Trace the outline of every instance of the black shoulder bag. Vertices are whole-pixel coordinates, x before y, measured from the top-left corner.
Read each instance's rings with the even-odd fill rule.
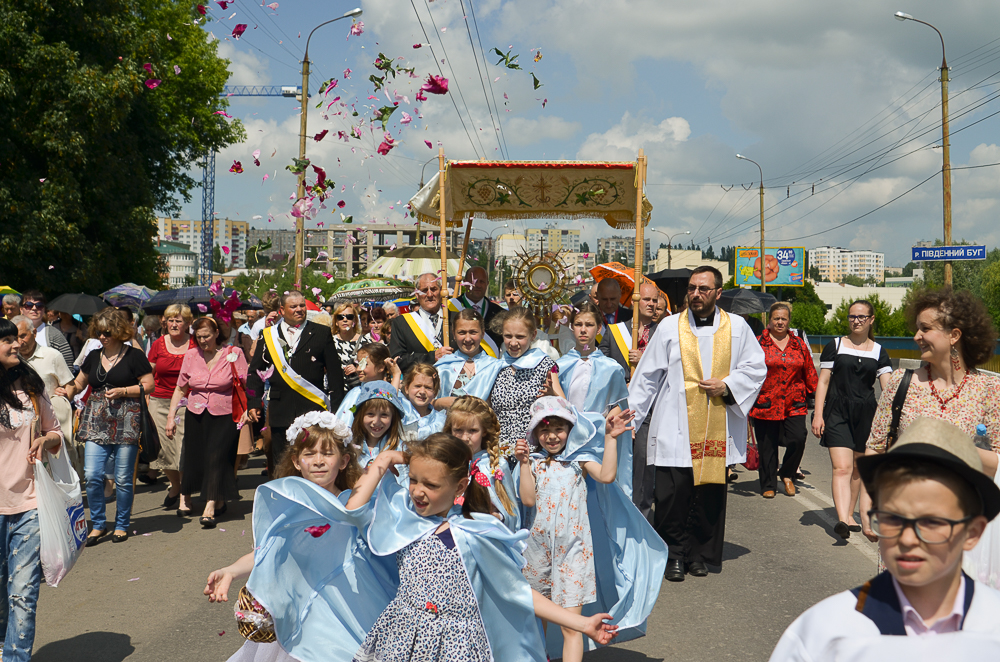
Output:
[[[906,369],[902,379],[893,399],[891,410],[892,416],[886,440],[886,450],[888,451],[898,440],[901,415],[907,393],[914,370],[910,369]]]

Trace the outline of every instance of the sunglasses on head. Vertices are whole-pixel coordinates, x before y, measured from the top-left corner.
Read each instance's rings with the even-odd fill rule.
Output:
[[[46,305],[40,302],[32,301],[22,302],[21,307],[29,310],[34,309],[44,309]]]

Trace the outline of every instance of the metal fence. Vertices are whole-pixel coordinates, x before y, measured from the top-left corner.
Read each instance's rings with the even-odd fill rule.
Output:
[[[892,359],[920,359],[920,352],[912,337],[882,337],[876,336],[876,341],[886,349]],[[822,335],[810,335],[808,338],[813,352],[821,353],[824,346],[838,336]],[[982,369],[1000,373],[1000,342],[999,340],[990,360],[978,367]]]

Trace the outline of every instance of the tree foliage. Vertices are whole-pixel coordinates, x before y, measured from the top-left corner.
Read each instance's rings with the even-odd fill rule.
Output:
[[[80,290],[98,292],[127,281],[159,287],[161,283],[151,239],[156,231],[154,212],[177,213],[180,199],[187,201],[194,183],[186,171],[209,150],[216,150],[244,138],[243,126],[214,113],[227,105],[219,96],[228,77],[227,61],[216,56],[216,45],[192,19],[201,18],[191,3],[168,0],[6,0],[0,4],[0,249],[8,257],[0,267],[0,281],[20,288],[37,287],[51,294]]]

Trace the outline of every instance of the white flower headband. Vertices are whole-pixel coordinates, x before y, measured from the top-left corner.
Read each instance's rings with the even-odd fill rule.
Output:
[[[343,439],[344,447],[348,445],[352,437],[350,427],[343,421],[337,418],[333,413],[326,411],[312,411],[297,417],[287,429],[286,436],[288,442],[294,444],[300,432],[309,427],[317,426],[330,430],[337,436]]]

